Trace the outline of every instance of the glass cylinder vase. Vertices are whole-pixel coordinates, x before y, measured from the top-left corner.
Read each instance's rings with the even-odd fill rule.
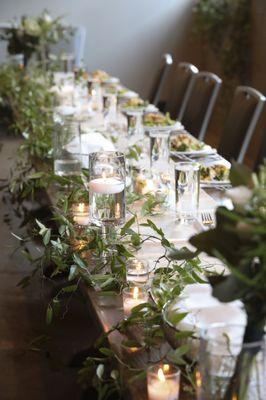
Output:
[[[102,152],[91,153],[89,156],[89,178],[88,187],[89,191],[90,213],[91,221],[99,226],[115,226],[123,224],[125,221],[125,192],[126,182],[125,159],[123,153],[112,151],[108,151]]]
[[[199,369],[196,383],[197,385],[197,400],[259,400],[266,399],[266,345],[265,336],[262,341],[249,343],[243,343],[244,331],[244,327],[238,325],[216,324],[204,331],[201,336],[199,360]]]

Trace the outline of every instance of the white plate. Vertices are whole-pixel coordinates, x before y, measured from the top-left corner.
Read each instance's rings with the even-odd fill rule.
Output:
[[[144,125],[145,132],[149,132],[158,130],[163,131],[167,131],[180,130],[184,129],[184,126],[178,121],[176,121],[176,123],[172,125],[170,125],[164,126],[166,125],[159,126],[161,125],[148,126]]]
[[[198,150],[182,151],[173,151],[175,150],[170,151],[170,155],[178,157],[179,155],[191,156],[195,155],[202,156],[206,155],[215,154],[217,153],[216,149],[215,149],[208,145],[205,145],[202,149]],[[194,160],[195,162],[198,160]]]

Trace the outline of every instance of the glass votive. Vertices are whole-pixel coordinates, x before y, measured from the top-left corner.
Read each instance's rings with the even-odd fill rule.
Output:
[[[197,217],[199,201],[200,167],[198,163],[194,162],[180,162],[175,164],[175,187],[176,209],[177,214],[178,218],[181,222],[187,222],[192,221]]]
[[[145,287],[137,286],[131,286],[123,289],[122,293],[123,299],[123,304],[124,314],[127,318],[131,313],[131,310],[135,307],[141,304],[148,302],[148,299],[149,295]]]
[[[83,203],[77,203],[72,206],[72,210],[73,220],[77,225],[82,226],[88,225],[90,221],[89,214],[89,204]]]
[[[129,259],[126,264],[126,278],[127,282],[131,282],[137,284],[146,284],[149,278],[149,265],[148,261],[140,259],[135,258],[133,259]]]
[[[171,364],[155,364],[157,365],[150,366],[147,371],[147,382],[148,400],[178,400],[179,396],[180,382],[180,370],[175,366]]]

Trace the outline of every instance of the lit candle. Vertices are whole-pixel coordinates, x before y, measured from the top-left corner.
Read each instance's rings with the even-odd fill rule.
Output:
[[[179,398],[180,376],[180,370],[177,368],[168,364],[165,364],[160,366],[153,366],[148,369],[147,377],[147,381],[148,395],[149,400],[176,400]]]
[[[89,190],[95,193],[100,194],[115,194],[119,193],[123,191],[125,187],[125,182],[119,179],[114,177],[110,177],[106,178],[107,177],[103,177],[101,178],[97,178],[90,181],[88,187],[89,185]]]
[[[123,289],[123,304],[124,312],[125,316],[129,316],[131,313],[132,309],[140,304],[145,303],[148,301],[148,294],[147,290],[144,290],[143,288],[135,286],[136,287],[130,288],[127,287]]]
[[[138,259],[134,258],[135,259],[129,259],[126,265],[126,277],[128,282],[134,282],[137,284],[146,284],[149,278],[149,265],[148,261]]]
[[[74,205],[73,208],[73,219],[76,224],[81,225],[88,225],[90,221],[89,214],[89,208],[88,204],[82,203],[77,204],[79,205]]]

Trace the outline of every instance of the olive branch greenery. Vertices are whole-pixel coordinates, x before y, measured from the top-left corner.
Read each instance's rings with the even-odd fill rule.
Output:
[[[34,276],[39,276],[43,279],[55,280],[64,275],[67,280],[51,298],[46,309],[46,321],[49,326],[57,318],[64,317],[73,294],[79,290],[81,283],[90,286],[103,295],[108,296],[119,293],[126,284],[126,263],[148,240],[152,240],[162,247],[162,254],[158,259],[156,265],[164,258],[167,263],[167,268],[157,268],[152,279],[152,290],[158,301],[145,304],[133,309],[130,318],[121,321],[99,340],[100,357],[88,357],[79,373],[80,380],[84,383],[91,377],[101,399],[107,399],[113,393],[123,393],[125,389],[123,378],[117,369],[117,363],[134,372],[132,379],[139,379],[145,375],[143,368],[130,364],[116,355],[112,350],[102,346],[100,342],[107,338],[112,331],[116,330],[125,336],[131,328],[137,326],[141,328],[141,339],[124,339],[123,346],[130,348],[133,344],[148,352],[165,340],[162,312],[163,305],[177,296],[187,283],[202,282],[201,276],[202,270],[200,261],[196,258],[186,261],[171,261],[168,254],[173,247],[162,230],[156,226],[148,216],[155,214],[160,201],[153,195],[138,195],[127,192],[127,205],[132,216],[118,232],[110,231],[107,237],[103,236],[97,227],[76,227],[72,217],[72,205],[81,201],[88,202],[88,193],[83,184],[87,177],[87,170],[82,171],[81,176],[61,177],[54,175],[52,167],[52,142],[51,138],[53,126],[52,113],[53,96],[49,90],[51,79],[49,75],[35,69],[26,74],[18,67],[3,65],[0,69],[0,107],[4,113],[9,110],[7,123],[9,130],[23,136],[23,140],[18,152],[18,159],[12,171],[8,189],[17,207],[23,211],[24,203],[28,200],[38,201],[38,197],[43,190],[51,190],[56,184],[58,199],[53,208],[47,225],[39,217],[34,224],[29,225],[29,237],[22,238],[15,234],[19,241],[22,252],[32,267],[32,271],[17,284],[23,288],[27,287]],[[181,366],[191,389],[193,382],[190,363],[184,358],[188,348],[184,346],[177,349],[165,352],[161,357],[172,361]],[[137,215],[131,211],[135,202],[142,202],[140,214],[147,217],[144,223],[140,223]],[[140,153],[139,146],[133,146],[128,153],[128,157],[137,160]],[[141,226],[148,227],[152,232],[148,235],[141,235]],[[66,306],[62,308],[62,298],[69,296]],[[31,253],[29,243],[37,250],[37,255]],[[46,269],[52,265],[51,272],[47,275]],[[33,346],[37,348],[38,339]],[[43,243],[40,247],[39,237]]]

